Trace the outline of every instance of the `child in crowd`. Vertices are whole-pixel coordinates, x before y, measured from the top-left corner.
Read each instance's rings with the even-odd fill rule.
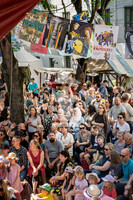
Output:
[[[7,175],[7,178],[11,184],[11,188],[12,187],[17,190],[21,193],[23,189],[23,187],[20,181],[20,166],[15,162],[19,159],[17,158],[15,153],[11,152],[11,154],[10,152],[7,158],[7,161],[8,159],[10,163],[9,166],[9,171]]]
[[[100,136],[98,136],[97,141],[98,145],[97,148],[96,153],[93,154],[93,162],[95,162],[102,159],[104,154],[104,144],[105,146],[104,141],[104,137]]]
[[[67,194],[66,196],[66,200],[71,200],[73,195],[75,197],[74,200],[85,200],[85,198],[83,194],[83,190],[88,187],[88,184],[85,178],[84,177],[84,172],[83,168],[79,167],[75,170],[77,171],[75,173],[76,177],[75,182],[74,189]]]
[[[100,183],[100,180],[97,174],[95,173],[88,173],[86,174],[86,178],[88,181],[89,185],[97,185],[98,183],[99,181]]]
[[[116,200],[117,200],[117,195],[114,183],[114,179],[111,175],[107,175],[103,178],[101,179],[104,181],[103,190],[104,194],[115,199]]]
[[[68,193],[72,186],[73,171],[73,169],[72,168],[68,166],[67,168],[66,166],[65,173],[65,179],[63,183],[62,194],[62,200],[66,199],[66,194]]]
[[[0,179],[6,179],[7,173],[7,167],[4,161],[4,157],[0,155]]]
[[[53,196],[51,192],[51,185],[47,183],[46,183],[43,185],[39,187],[42,189],[42,192],[36,195],[32,194],[31,196],[31,200],[54,200]]]

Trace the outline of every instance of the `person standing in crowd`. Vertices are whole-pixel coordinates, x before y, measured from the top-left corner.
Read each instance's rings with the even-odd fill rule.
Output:
[[[33,97],[35,105],[37,105],[37,101],[39,96],[38,97],[39,92],[38,91],[38,87],[37,83],[36,83],[34,78],[31,78],[31,82],[29,83],[28,88],[29,92],[32,92],[33,93]]]
[[[113,89],[114,96],[112,102],[112,104],[115,104],[115,97],[117,97],[121,98],[120,89],[121,88],[117,86],[116,85]]]
[[[12,147],[11,145],[10,152],[11,152],[15,153],[17,157],[19,160],[16,162],[19,164],[20,168],[20,180],[23,181],[26,176],[27,172],[28,163],[27,152],[26,148],[24,148],[24,147],[20,145],[21,140],[19,136],[14,136],[12,140]]]
[[[107,97],[107,88],[106,88],[108,85],[108,81],[106,80],[104,80],[99,89],[99,91],[102,95],[105,100]]]
[[[80,96],[81,96],[81,100],[85,102],[85,101],[87,97],[87,91],[86,93],[87,89],[87,84],[85,82],[82,86],[82,88],[79,92]]]
[[[27,98],[28,98],[26,101],[27,115],[29,114],[29,110],[28,112],[29,106],[33,105],[33,100],[32,102],[33,96],[32,92],[28,92],[27,94]]]
[[[95,90],[92,86],[92,88],[90,88],[88,92],[89,92],[89,96],[87,97],[86,102],[85,100],[86,105],[90,105],[92,101],[95,97]]]

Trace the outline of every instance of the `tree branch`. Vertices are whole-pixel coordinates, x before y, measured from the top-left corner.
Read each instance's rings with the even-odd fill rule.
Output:
[[[65,17],[66,19],[66,8],[64,2],[64,0],[61,0],[64,10]]]
[[[78,0],[74,1],[76,0],[71,0],[71,1],[75,7],[75,9],[77,13],[77,14],[82,13],[82,0]]]
[[[46,2],[47,7],[50,14],[52,14],[52,12],[49,5],[48,0],[45,0]]]

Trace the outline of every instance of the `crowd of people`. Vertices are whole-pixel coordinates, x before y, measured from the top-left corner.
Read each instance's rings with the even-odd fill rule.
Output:
[[[89,199],[115,200],[129,200],[133,199],[133,114],[133,102],[132,89],[128,88],[124,89],[118,86],[112,87],[108,87],[108,81],[104,80],[99,87],[95,84],[87,83],[83,84],[81,90],[77,92],[78,85],[74,84],[61,84],[57,91],[55,80],[44,83],[40,91],[33,77],[25,92],[25,122],[16,125],[15,122],[10,122],[10,112],[7,93],[5,89],[5,83],[1,81],[0,94],[0,197],[4,200],[14,199],[23,200],[27,199],[36,200],[42,199],[55,200],[85,200]]]

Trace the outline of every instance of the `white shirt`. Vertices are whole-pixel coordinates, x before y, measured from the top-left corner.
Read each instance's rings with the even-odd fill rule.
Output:
[[[61,142],[62,142],[64,147],[69,144],[72,143],[74,143],[74,139],[72,134],[68,132],[66,138],[64,138],[63,133],[61,137]],[[68,151],[71,157],[73,156],[73,144],[72,147],[69,148]]]

